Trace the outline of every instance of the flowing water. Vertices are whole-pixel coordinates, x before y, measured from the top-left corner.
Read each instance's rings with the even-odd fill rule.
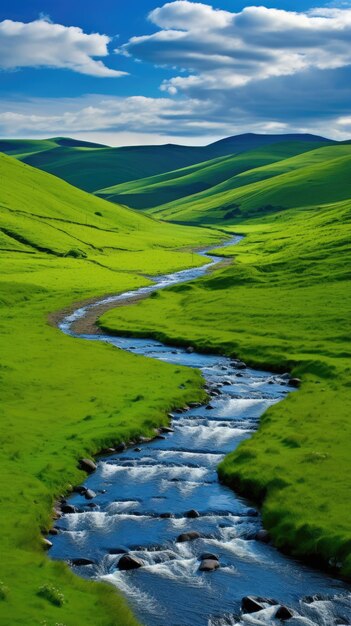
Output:
[[[274,617],[278,607],[266,604],[261,611],[247,615],[240,614],[242,596],[253,595],[275,600],[293,610],[294,616],[286,623],[309,626],[339,626],[351,623],[351,596],[349,588],[342,582],[283,555],[270,545],[260,542],[255,538],[261,527],[260,515],[249,503],[218,482],[216,468],[220,460],[258,427],[259,418],[266,409],[292,392],[286,377],[246,368],[226,357],[189,353],[184,349],[167,346],[151,339],[138,339],[100,335],[78,335],[85,339],[109,342],[118,348],[149,357],[200,369],[211,395],[210,403],[174,413],[171,432],[151,442],[100,459],[96,472],[86,480],[85,486],[98,494],[91,502],[76,493],[68,500],[78,512],[63,515],[56,525],[60,533],[53,537],[52,558],[70,561],[81,558],[90,559],[92,564],[72,567],[79,575],[112,583],[126,596],[139,619],[145,626],[206,626],[282,624]],[[210,260],[206,266],[156,278],[154,285],[101,301],[118,301],[198,277],[220,260],[203,252]],[[142,568],[127,572],[118,570],[118,561],[124,551],[144,561]],[[211,573],[199,571],[200,557],[206,551],[219,557],[220,568]],[[87,305],[64,319],[60,326],[64,332],[74,335],[72,324],[95,305]],[[177,542],[177,536],[188,531],[197,531],[201,537],[184,543]],[[190,510],[196,510],[200,516],[192,519],[187,515]]]

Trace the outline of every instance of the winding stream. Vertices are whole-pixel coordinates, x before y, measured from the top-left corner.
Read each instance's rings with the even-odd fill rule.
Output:
[[[151,339],[138,339],[100,335],[76,335],[73,329],[75,322],[84,317],[91,308],[105,302],[121,301],[200,276],[221,259],[202,252],[210,261],[205,266],[155,278],[154,285],[113,297],[79,309],[64,319],[59,327],[66,333],[86,339],[108,342],[120,349],[153,358],[200,369],[211,395],[210,404],[173,413],[172,431],[148,443],[100,459],[95,473],[86,480],[85,486],[97,494],[91,502],[77,492],[68,501],[77,508],[76,512],[63,515],[56,523],[59,533],[52,538],[51,557],[62,560],[89,559],[94,563],[72,567],[80,575],[112,583],[124,593],[142,624],[146,626],[206,626],[282,624],[275,616],[278,607],[266,604],[260,612],[242,615],[240,609],[242,597],[249,595],[271,598],[293,610],[294,616],[286,623],[309,626],[339,626],[351,623],[351,597],[349,588],[342,582],[283,555],[270,545],[257,540],[256,536],[261,527],[260,517],[249,503],[218,482],[216,468],[221,459],[254,431],[263,412],[291,392],[286,377],[246,368],[227,357],[189,353],[185,349],[169,347]],[[117,566],[123,551],[143,560],[143,567],[132,571],[120,571]],[[211,573],[199,571],[200,555],[213,552],[219,558],[220,568]],[[176,542],[178,535],[188,531],[198,531],[200,538],[182,543]],[[194,519],[187,515],[192,509],[200,515]],[[239,241],[237,236],[226,245]]]

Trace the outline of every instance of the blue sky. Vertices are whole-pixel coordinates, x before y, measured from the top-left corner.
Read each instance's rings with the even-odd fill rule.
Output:
[[[351,136],[351,50],[351,2],[314,2],[285,0],[261,3],[220,0],[209,2],[138,0],[73,0],[30,0],[2,0],[0,7],[0,135],[4,137],[42,137],[61,134],[101,141],[114,145],[171,141],[192,144],[202,144],[217,138],[242,132],[313,132],[342,139]]]

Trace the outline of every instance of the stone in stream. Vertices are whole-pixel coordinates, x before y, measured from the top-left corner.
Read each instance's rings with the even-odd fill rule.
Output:
[[[170,513],[166,512],[160,514],[160,518],[164,519],[168,519],[173,517],[174,516]]]
[[[90,474],[94,472],[95,471],[97,467],[93,460],[86,458],[84,458],[80,460],[80,468]]]
[[[173,433],[174,431],[174,429],[172,427],[164,426],[160,428],[161,433]]]
[[[101,452],[101,454],[105,455],[109,455],[115,453],[113,452],[117,452],[116,451],[114,447],[106,447],[108,448],[104,448]]]
[[[140,568],[145,564],[142,560],[128,554],[124,554],[120,559],[118,563],[118,569],[120,570],[127,571]]]
[[[286,621],[292,618],[294,616],[293,615],[292,611],[285,606],[281,605],[278,609],[274,617],[283,621]]]
[[[183,533],[178,536],[176,541],[180,543],[194,540],[199,538],[202,536],[196,531],[189,531],[184,533]]]
[[[271,539],[271,535],[270,534],[267,530],[263,529],[262,529],[257,532],[255,537],[257,541],[259,541],[265,543],[270,543]]]
[[[185,513],[185,516],[188,518],[196,518],[200,517],[200,516],[199,512],[194,509],[191,509]]]
[[[288,382],[289,386],[296,387],[300,387],[301,383],[301,379],[297,378],[291,378]]]
[[[118,453],[122,452],[126,450],[127,446],[125,442],[121,442],[115,446],[115,451]]]
[[[96,497],[96,493],[92,490],[91,489],[87,489],[84,493],[84,496],[87,500],[91,500]]]
[[[56,528],[52,528],[49,530],[49,534],[53,536],[58,535],[59,533],[58,529]]]
[[[219,561],[219,557],[212,553],[206,552],[202,554],[201,555],[199,559],[200,561],[209,560],[214,560]]]
[[[220,567],[219,561],[216,559],[203,559],[199,567],[199,571],[210,572],[214,571]]]
[[[186,351],[186,353],[190,354],[194,352],[194,348],[192,346],[188,346],[185,351]]]
[[[51,541],[44,537],[43,536],[42,541],[43,545],[46,550],[47,548],[47,550],[51,548],[53,544],[52,543]]]
[[[77,511],[76,507],[70,504],[63,504],[62,507],[62,512],[65,514],[69,514],[76,513]]]
[[[72,565],[77,566],[81,566],[94,565],[95,563],[95,561],[85,558],[75,558],[71,560]]]
[[[245,363],[241,361],[240,361],[235,364],[235,366],[236,368],[242,370],[242,369],[246,369],[247,367],[246,363]]]
[[[246,596],[242,598],[241,606],[243,614],[248,613],[254,613],[263,610],[265,607],[263,603],[261,598],[258,598],[254,596]]]
[[[78,485],[73,487],[73,492],[82,495],[87,491],[87,489],[86,487],[82,485]]]
[[[136,447],[135,449],[134,447],[134,451],[139,452],[141,452],[141,448],[140,447]]]

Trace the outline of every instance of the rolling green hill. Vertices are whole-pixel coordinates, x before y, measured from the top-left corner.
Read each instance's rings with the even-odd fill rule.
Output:
[[[288,208],[306,206],[346,199],[351,196],[351,180],[350,176],[351,156],[351,144],[321,147],[269,165],[245,171],[207,190],[152,209],[148,212],[160,218],[177,222],[209,224],[222,223],[256,215],[275,212]]]
[[[74,185],[87,191],[93,192],[114,185],[167,172],[221,156],[238,153],[283,141],[288,141],[325,143],[331,141],[314,135],[264,135],[246,134],[224,139],[204,147],[192,147],[170,144],[158,146],[136,146],[117,148],[102,147],[86,142],[78,142],[69,138],[57,138],[45,140],[7,140],[0,142],[0,150],[10,154],[33,166],[58,176]]]
[[[204,263],[203,258],[181,249],[220,240],[217,232],[158,223],[154,219],[94,197],[57,178],[4,155],[0,155],[0,312],[1,363],[0,368],[1,417],[0,476],[0,623],[13,626],[32,626],[36,624],[59,624],[113,626],[138,626],[125,602],[113,588],[85,581],[77,577],[63,564],[49,560],[45,555],[42,533],[50,529],[53,501],[85,478],[77,467],[79,458],[96,453],[107,445],[143,434],[151,434],[155,426],[167,423],[166,413],[173,407],[203,396],[200,376],[195,372],[130,355],[102,344],[72,339],[48,323],[48,315],[73,303],[149,284],[148,276]]]
[[[181,199],[182,205],[185,198],[197,194],[201,194],[201,198],[220,191],[220,186],[222,182],[230,188],[244,184],[245,178],[237,176],[246,171],[261,171],[262,166],[284,160],[288,158],[314,149],[321,144],[313,142],[294,141],[296,142],[280,142],[257,149],[244,152],[238,155],[220,157],[171,172],[110,187],[96,192],[98,196],[103,197],[113,202],[119,202],[137,209],[143,209],[155,207]],[[268,169],[266,176],[270,175]]]

